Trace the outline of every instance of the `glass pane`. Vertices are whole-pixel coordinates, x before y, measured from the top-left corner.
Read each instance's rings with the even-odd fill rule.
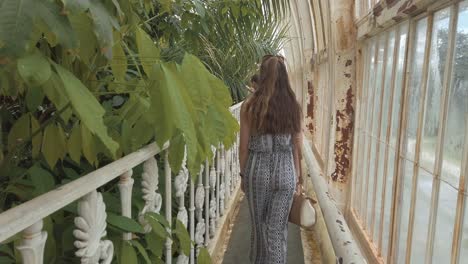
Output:
[[[381,250],[383,258],[386,259],[388,254],[388,247],[390,235],[391,214],[391,207],[393,192],[394,175],[396,163],[395,165],[396,151],[389,149],[386,181],[385,188],[384,193],[385,191],[384,213],[383,231],[382,240],[383,238],[382,245],[382,250]]]
[[[375,220],[374,227],[374,231],[373,235],[375,243],[375,246],[379,245],[378,244],[380,232],[381,211],[382,203],[383,199],[382,198],[383,187],[384,169],[385,157],[386,149],[387,149],[385,144],[381,143],[380,142],[379,154],[379,158],[377,175],[377,179],[375,195],[375,210],[374,214]]]
[[[410,161],[403,161],[404,169],[402,173],[403,180],[401,188],[401,208],[398,238],[398,246],[399,244],[398,253],[398,263],[405,263],[405,257],[407,245],[407,241],[408,229],[410,204],[411,198],[412,182],[414,166],[414,163]]]
[[[424,170],[420,168],[418,178],[416,198],[415,213],[413,229],[413,238],[412,242],[411,263],[423,263],[426,250],[427,237],[429,225],[429,216],[431,208],[431,199],[433,179],[433,175]]]
[[[358,155],[357,168],[355,178],[356,176],[356,188],[354,197],[355,201],[355,207],[356,211],[360,214],[361,211],[358,205],[359,205],[361,196],[362,190],[363,165],[365,164],[364,159],[364,148],[362,147],[358,147]],[[359,132],[359,145],[362,146],[364,142],[365,138],[364,134],[361,132]]]
[[[405,60],[407,37],[408,26],[406,24],[400,28],[399,50],[397,55],[398,59],[396,67],[395,85],[393,97],[392,111],[391,132],[389,145],[396,148],[396,142],[398,134],[398,129],[400,118],[400,113],[402,93]]]
[[[392,90],[391,84],[392,82],[392,76],[394,56],[395,38],[395,31],[391,31],[389,34],[387,46],[387,59],[385,65],[386,65],[385,70],[385,78],[383,95],[382,104],[381,123],[380,132],[380,136],[379,138],[383,141],[387,142],[386,138],[388,126],[388,121],[390,102]]]
[[[369,235],[371,228],[373,211],[374,199],[375,178],[376,174],[375,170],[375,166],[378,161],[376,157],[377,141],[373,138],[372,137],[371,151],[371,155],[369,159],[368,158],[369,164],[368,179],[367,200],[367,216],[366,220],[367,226],[367,230],[369,230]]]
[[[366,114],[367,114],[365,127],[366,139],[364,146],[364,161],[369,161],[370,142],[371,142],[369,134],[372,115],[372,105],[374,94],[375,89],[371,89],[374,87],[375,75],[375,66],[376,60],[375,55],[376,45],[376,41],[372,39],[372,43],[370,53],[371,58],[369,68],[369,74],[367,95]],[[368,162],[363,162],[363,174],[362,189],[361,208],[362,216],[361,220],[365,220],[365,216],[364,213],[367,209],[367,205],[366,201],[367,197],[368,175]]]
[[[459,260],[460,258],[460,263],[463,263],[463,259],[464,260],[468,259],[468,203],[466,200],[466,196],[465,199],[465,207],[464,212],[465,210],[464,219],[464,223],[461,231],[462,233],[461,238],[460,249],[460,253]]]
[[[413,160],[415,156],[415,149],[417,128],[421,91],[422,71],[424,60],[425,45],[426,41],[427,18],[417,21],[416,27],[415,48],[413,56],[412,54],[411,77],[408,88],[409,92],[407,115],[406,141],[405,156]]]
[[[432,263],[446,263],[450,262],[454,227],[455,220],[455,216],[457,200],[457,190],[443,181],[440,185],[439,196],[438,209],[437,214],[436,231],[434,239],[434,245]]]
[[[446,8],[435,13],[434,18],[434,24],[432,32],[432,39],[430,51],[430,57],[428,67],[428,81],[425,102],[425,117],[423,134],[421,144],[420,161],[421,165],[433,173],[435,162],[437,137],[439,133],[439,127],[440,109],[444,76],[448,46],[448,38],[450,19],[450,8]]]
[[[454,54],[454,61],[452,73],[452,79],[449,97],[448,116],[446,126],[445,138],[443,146],[443,153],[442,178],[454,186],[458,186],[461,169],[461,163],[463,146],[463,142],[468,140],[463,138],[466,134],[465,128],[468,116],[468,26],[468,1],[460,6]]]
[[[378,57],[377,62],[377,68],[375,76],[376,76],[375,84],[374,89],[375,89],[374,102],[373,110],[372,125],[372,135],[377,137],[379,133],[379,121],[381,107],[382,95],[382,86],[383,68],[384,62],[386,58],[384,58],[384,53],[386,46],[386,34],[382,34],[379,39]]]

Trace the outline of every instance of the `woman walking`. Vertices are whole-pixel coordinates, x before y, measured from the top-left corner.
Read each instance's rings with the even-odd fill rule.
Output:
[[[241,109],[240,132],[240,148],[239,146],[242,186],[248,201],[252,226],[250,256],[251,263],[260,264],[286,264],[287,248],[287,233],[288,219],[294,192],[302,184],[301,173],[301,146],[302,142],[301,123],[302,117],[300,107],[291,88],[283,57],[267,55],[262,59],[258,87],[254,93],[246,100]]]

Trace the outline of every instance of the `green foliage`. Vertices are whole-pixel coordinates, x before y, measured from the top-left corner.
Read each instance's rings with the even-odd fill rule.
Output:
[[[0,203],[3,211],[78,178],[153,141],[160,145],[170,140],[169,159],[173,172],[179,172],[185,154],[190,174],[196,176],[201,164],[213,158],[212,147],[221,144],[227,147],[233,144],[239,126],[228,110],[233,103],[242,99],[245,81],[256,68],[255,64],[264,53],[278,53],[282,42],[282,31],[274,13],[263,16],[263,8],[279,9],[265,1],[105,0],[0,0]],[[172,256],[165,256],[164,241],[170,237],[174,242],[174,254],[188,254],[191,242],[187,230],[180,222],[169,223],[160,214],[148,213],[145,217],[153,231],[145,235],[134,214],[131,219],[120,216],[119,198],[113,182],[101,188],[108,210],[108,235],[116,244],[116,260],[120,263],[161,263]],[[76,215],[76,204],[72,204],[45,219],[44,229],[49,233],[46,248],[46,263],[73,263],[75,249],[72,244],[73,220]],[[13,262],[19,257],[12,244],[18,242],[16,237],[0,248],[1,258]],[[133,206],[137,213],[142,206],[140,185],[135,183]],[[197,263],[209,263],[209,253],[202,248]],[[134,232],[134,239],[129,242],[120,240],[123,232]],[[140,180],[135,172],[135,181]]]

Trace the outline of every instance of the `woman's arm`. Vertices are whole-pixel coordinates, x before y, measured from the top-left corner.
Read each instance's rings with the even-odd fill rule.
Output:
[[[248,146],[250,134],[250,125],[247,114],[245,108],[245,103],[244,103],[241,108],[240,117],[240,133],[239,154],[239,160],[241,172],[242,175],[244,175],[244,170],[248,155]]]
[[[302,155],[303,133],[301,132],[296,134],[293,140],[294,148],[293,157],[296,170],[297,179],[299,184],[303,184],[302,171],[302,162],[301,164],[302,156]]]

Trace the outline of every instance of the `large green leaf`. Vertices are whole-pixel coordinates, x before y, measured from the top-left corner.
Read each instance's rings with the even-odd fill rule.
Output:
[[[77,13],[83,12],[89,9],[90,7],[90,0],[62,0],[63,3],[66,11],[67,10],[70,11],[74,13],[76,12]]]
[[[71,103],[75,112],[78,116],[83,124],[89,129],[91,133],[97,136],[106,147],[112,155],[115,155],[119,145],[108,135],[107,128],[104,123],[103,118],[105,111],[90,91],[70,72],[59,65],[54,63],[53,65],[62,81],[64,91]]]
[[[94,137],[93,136],[87,127],[81,123],[81,134],[82,152],[84,156],[88,161],[89,162],[95,166],[97,166],[98,162],[97,155],[98,155],[98,151],[96,142],[96,138]]]
[[[191,242],[190,236],[186,228],[183,224],[183,223],[176,219],[176,227],[174,231],[173,231],[178,239],[180,245],[180,249],[183,254],[187,256],[189,256],[190,252],[190,248]]]
[[[145,235],[145,238],[148,245],[149,250],[156,256],[158,257],[162,257],[165,243],[165,238],[154,234],[155,233],[149,233]]]
[[[34,191],[34,195],[37,196],[47,192],[55,188],[55,181],[52,174],[48,171],[40,167],[40,165],[36,164],[28,170],[28,173],[35,189]]]
[[[138,264],[138,260],[136,252],[134,248],[131,243],[127,241],[123,241],[122,244],[122,246],[120,254],[120,259],[121,259],[120,263],[123,264]]]
[[[112,213],[108,213],[107,217],[107,221],[108,223],[121,229],[124,231],[129,232],[140,233],[144,233],[144,230],[142,226],[134,220],[130,218],[124,216],[118,215]]]
[[[52,123],[45,128],[42,144],[42,152],[50,168],[54,168],[57,161],[65,156],[66,150],[66,141],[64,133],[62,129],[58,124]]]
[[[197,258],[197,264],[211,264],[211,259],[210,255],[208,251],[205,247],[201,247],[200,250],[199,254]]]
[[[89,11],[94,23],[94,30],[97,38],[100,44],[101,52],[106,55],[106,57],[110,59],[112,56],[112,49],[114,41],[113,38],[113,28],[118,29],[119,26],[115,18],[111,16],[105,6],[99,1],[93,0],[90,7]]]
[[[31,125],[32,145],[32,156],[33,158],[37,158],[40,152],[42,143],[42,133],[40,130],[40,126],[39,122],[35,119],[35,117],[31,115],[30,117],[31,119]]]
[[[153,71],[153,66],[160,58],[160,50],[156,46],[150,36],[141,28],[137,27],[135,34],[136,41],[137,45],[139,58],[142,66],[145,72],[148,76],[152,75]]]
[[[71,23],[73,29],[77,37],[79,47],[78,52],[79,56],[84,62],[84,63],[90,67],[93,66],[95,57],[97,52],[96,49],[98,46],[98,42],[96,37],[93,33],[94,28],[92,19],[88,15],[84,13],[80,13],[76,14],[72,14],[68,16]]]
[[[35,50],[34,52],[30,53],[19,59],[17,64],[18,72],[25,82],[32,86],[39,86],[45,83],[50,77],[52,72],[51,69],[50,64],[48,61],[39,51]]]
[[[157,219],[148,215],[145,215],[145,218],[151,226],[152,228],[152,232],[156,235],[162,238],[165,238],[169,236],[169,233]]]
[[[117,82],[124,82],[127,69],[127,58],[120,42],[116,42],[118,43],[115,43],[112,49],[113,55],[111,62],[111,67],[114,75]],[[114,35],[114,38],[117,39],[117,33],[115,31]]]
[[[66,49],[76,48],[76,38],[75,34],[67,17],[62,14],[61,7],[54,2],[46,1],[35,1],[34,12],[35,16],[44,21],[44,22],[48,27],[50,31],[54,34],[58,42],[62,44]]]
[[[0,54],[19,56],[25,51],[34,46],[28,46],[28,42],[31,35],[34,20],[41,19],[47,27],[47,31],[53,32],[59,43],[63,44],[65,48],[73,48],[76,44],[75,37],[68,19],[61,12],[60,6],[53,1],[15,0],[0,0]]]
[[[8,135],[8,151],[12,151],[15,146],[24,142],[29,138],[31,134],[30,121],[30,117],[29,113],[22,115],[16,122],[15,122]]]
[[[72,129],[70,136],[67,142],[67,144],[68,152],[72,160],[79,164],[80,164],[81,153],[82,143],[81,128],[80,126],[77,122]]]
[[[145,249],[139,242],[135,240],[131,240],[130,242],[133,246],[137,248],[138,251],[143,258],[147,264],[152,264],[150,259],[149,258],[148,254]]]
[[[32,19],[29,13],[33,8],[33,3],[29,0],[0,0],[0,58],[5,55],[11,55],[18,56],[26,50],[26,44],[31,33],[32,23]]]
[[[68,97],[63,88],[62,82],[57,74],[53,73],[52,74],[48,81],[44,83],[41,87],[48,98],[56,107],[60,111],[62,111],[61,118],[67,123],[72,114],[72,108],[68,107],[69,101]]]
[[[175,63],[159,63],[154,66],[154,71],[151,77],[153,78],[150,88],[151,107],[149,111],[153,114],[156,127],[156,139],[160,145],[171,138],[177,130],[182,131],[185,141],[187,147],[188,167],[191,173],[197,173],[201,160],[189,159],[197,156],[197,141],[193,118],[195,114],[194,108],[183,79],[183,74]]]

